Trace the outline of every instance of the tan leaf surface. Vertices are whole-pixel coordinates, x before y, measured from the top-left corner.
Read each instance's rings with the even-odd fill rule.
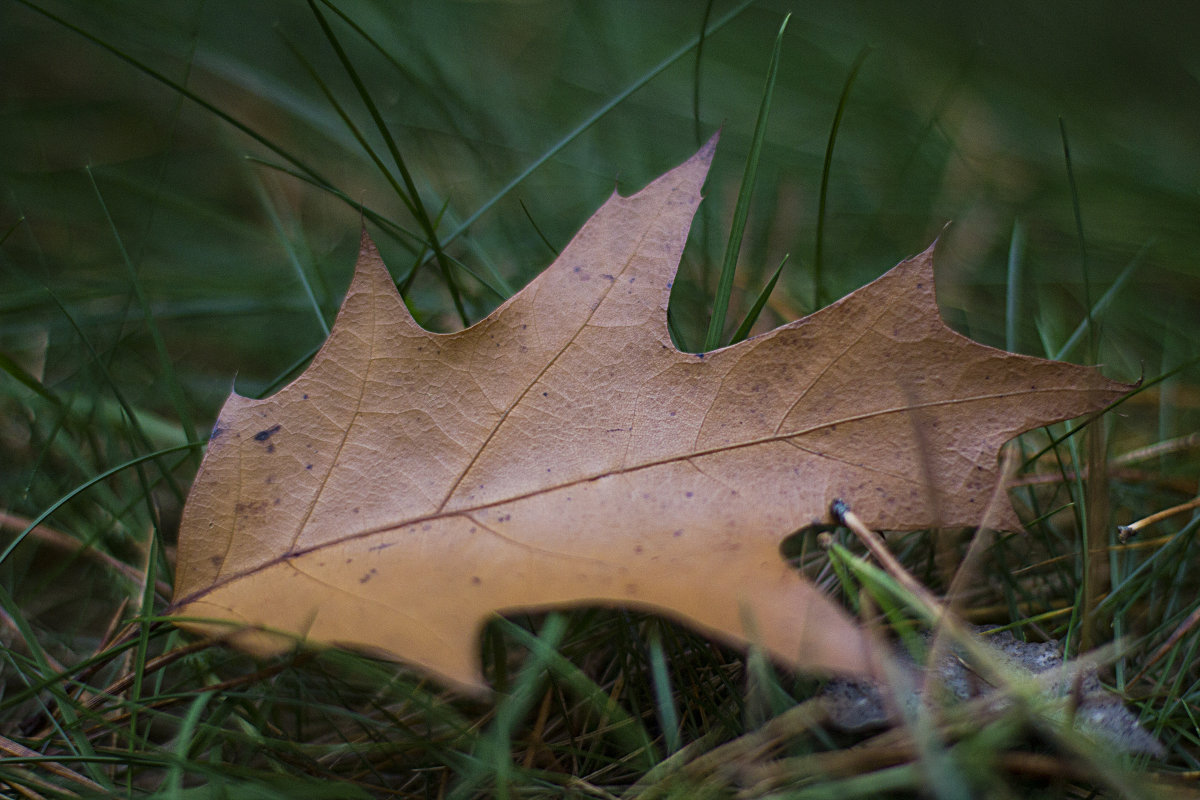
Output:
[[[820,312],[745,342],[702,356],[679,352],[665,326],[668,296],[716,140],[632,197],[611,196],[548,269],[483,321],[457,334],[433,334],[415,324],[373,246],[365,237],[357,270],[329,340],[300,378],[267,399],[228,398],[183,514],[173,614],[219,620],[388,653],[465,688],[480,687],[476,637],[492,612],[585,603],[614,604],[656,610],[734,644],[754,640],[797,668],[853,674],[867,670],[866,641],[846,615],[784,562],[778,548],[788,533],[827,516],[831,500],[843,497],[869,525],[887,529],[976,524],[998,478],[997,453],[1018,432],[1101,408],[1125,389],[1091,369],[1010,354],[972,342],[944,326],[935,303],[931,249]],[[246,632],[236,641],[259,652],[290,646],[285,637]],[[1018,522],[1005,503],[1004,523]]]

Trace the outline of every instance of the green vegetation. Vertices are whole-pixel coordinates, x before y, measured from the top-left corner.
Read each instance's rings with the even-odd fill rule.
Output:
[[[1195,498],[1200,457],[1200,149],[1200,21],[1193,12],[1126,6],[735,2],[459,3],[0,0],[0,677],[0,793],[16,797],[874,797],[886,792],[953,797],[1159,795],[1200,775],[1200,588],[1196,512],[1174,514],[1120,544],[1116,528]],[[158,617],[169,598],[178,517],[215,413],[229,390],[266,395],[301,369],[324,339],[348,281],[364,220],[419,322],[440,331],[476,321],[536,274],[615,187],[627,194],[688,156],[718,127],[723,136],[671,303],[672,336],[687,350],[745,334],[737,323],[757,314],[756,332],[803,315],[861,285],[938,238],[939,299],[948,322],[979,342],[1091,364],[1143,388],[1088,428],[1066,425],[1023,439],[1015,500],[1030,529],[983,543],[963,616],[1065,641],[1069,655],[1117,641],[1100,676],[1166,747],[1164,759],[1117,754],[1034,718],[1035,696],[966,727],[954,713],[921,712],[897,733],[853,736],[820,728],[808,699],[819,684],[645,614],[598,609],[495,621],[480,642],[494,703],[456,698],[401,666],[335,650],[263,662],[188,639]],[[815,531],[789,539],[803,567],[865,615],[877,608],[901,634],[918,615],[886,576],[816,547]],[[944,592],[971,538],[938,530],[888,539],[901,561],[934,592]],[[709,333],[717,287],[730,303],[724,325]],[[838,529],[835,542],[861,553],[852,535]]]

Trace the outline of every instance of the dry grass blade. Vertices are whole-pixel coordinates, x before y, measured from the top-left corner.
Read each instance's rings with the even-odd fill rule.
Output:
[[[54,775],[64,778],[93,792],[102,793],[106,791],[104,787],[88,778],[55,762],[42,760],[37,766]],[[0,749],[8,758],[17,759],[24,759],[41,758],[42,754],[4,736],[0,736]],[[47,784],[45,788],[54,789],[52,785]]]

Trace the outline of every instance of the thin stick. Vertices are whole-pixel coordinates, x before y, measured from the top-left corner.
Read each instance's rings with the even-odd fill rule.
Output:
[[[55,775],[74,782],[96,792],[105,792],[105,788],[94,781],[56,762],[50,761],[41,761],[40,766],[47,771]],[[44,754],[23,745],[4,736],[0,736],[0,752],[12,759],[23,759],[42,758]]]
[[[141,571],[100,550],[65,533],[40,523],[31,529],[29,534],[45,544],[97,561],[101,564],[119,573],[140,586],[145,579]],[[0,511],[0,529],[24,531],[32,521],[24,517]],[[169,597],[173,591],[165,581],[156,581],[156,590],[165,597]]]
[[[1156,513],[1130,524],[1126,526],[1118,526],[1118,541],[1123,544],[1136,535],[1139,530],[1150,525],[1177,514],[1185,512],[1193,509],[1200,508],[1200,496],[1192,500]]]
[[[945,608],[942,602],[910,574],[893,555],[880,535],[865,525],[850,509],[846,502],[836,498],[831,505],[831,512],[836,521],[848,528],[858,537],[884,569],[925,606],[930,615],[940,622],[945,613]]]

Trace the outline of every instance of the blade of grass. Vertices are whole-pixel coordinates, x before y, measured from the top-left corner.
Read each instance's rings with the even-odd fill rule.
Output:
[[[1150,249],[1154,242],[1146,242],[1124,268],[1115,281],[1090,310],[1085,319],[1081,321],[1064,344],[1056,350],[1052,357],[1056,360],[1063,360],[1071,353],[1081,340],[1085,333],[1090,333],[1094,320],[1101,318],[1107,309],[1140,265],[1144,257]]]
[[[44,386],[41,381],[36,378],[10,357],[4,353],[0,351],[0,368],[14,379],[56,407],[63,407],[63,401]]]
[[[1081,507],[1080,561],[1082,576],[1078,606],[1080,610],[1080,651],[1092,650],[1101,636],[1097,611],[1100,599],[1111,587],[1107,560],[1099,555],[1110,539],[1107,457],[1107,441],[1104,424],[1092,425],[1086,436],[1086,462],[1081,461],[1073,439],[1070,444],[1075,464],[1086,464],[1088,478],[1086,484],[1077,486],[1077,502]],[[1090,365],[1098,362],[1099,339],[1092,302],[1090,267],[1082,218],[1080,201],[1072,164],[1068,137],[1064,118],[1058,118],[1081,258],[1088,341],[1086,360]],[[1082,483],[1083,469],[1076,469],[1076,484]]]
[[[542,231],[528,209],[523,200],[519,204],[534,231],[540,240],[550,251],[552,256],[556,258],[559,254],[559,250],[555,248]]]
[[[185,444],[158,450],[138,456],[102,472],[68,492],[37,515],[30,523],[0,554],[0,565],[4,562],[24,539],[28,535],[65,504],[89,488],[123,471],[160,458],[169,454],[202,447],[204,443],[190,442]]]
[[[652,768],[660,760],[648,732],[642,724],[639,717],[630,714],[623,708],[600,686],[568,659],[555,650],[543,647],[538,638],[525,629],[501,617],[499,623],[504,630],[521,644],[532,651],[536,648],[543,650],[543,655],[547,669],[573,693],[584,702],[593,707],[599,716],[608,720],[607,729],[628,753],[630,758],[640,755],[638,767],[645,770]]]
[[[397,144],[366,86],[315,0],[308,0],[308,4],[327,40],[333,48],[346,73],[375,124],[403,180],[406,191],[402,191],[386,169],[385,176],[413,215],[424,232],[427,244],[431,248],[440,268],[442,277],[464,326],[469,326],[470,320],[465,310],[459,288],[434,226]]]
[[[1084,304],[1087,311],[1087,323],[1089,342],[1087,362],[1095,364],[1097,356],[1097,337],[1092,312],[1089,260],[1083,226],[1080,202],[1072,164],[1068,137],[1064,119],[1060,115],[1059,124],[1064,158],[1081,257],[1081,268],[1084,290]]]
[[[698,46],[702,38],[716,33],[754,4],[755,0],[744,0],[703,31],[686,43],[611,98],[559,139],[445,235],[441,240],[442,248],[455,240],[516,187],[619,105]],[[341,18],[367,42],[392,62],[391,55],[347,15],[327,0],[320,1]],[[339,196],[355,208],[362,208],[326,182],[313,180],[302,175],[295,175]],[[422,257],[422,262],[432,258],[431,254]],[[501,294],[503,300],[509,295]]]
[[[254,176],[253,185],[261,206],[265,211],[303,289],[307,300],[313,311],[324,336],[327,338],[330,332],[330,328],[314,292],[309,275],[301,263],[295,247],[283,228],[282,221],[261,180]]]
[[[759,294],[751,308],[731,338],[730,345],[742,341],[746,338],[766,304],[781,274],[783,267],[787,263],[789,256],[785,256],[770,279]]]
[[[1024,281],[1024,257],[1025,237],[1024,228],[1019,219],[1014,220],[1010,241],[1007,265],[1005,335],[1005,349],[1011,352],[1018,352],[1018,326],[1022,318],[1021,298]]]
[[[770,59],[750,148],[736,202],[731,229],[724,255],[713,307],[703,349],[708,352],[717,349],[721,342],[737,264],[760,160],[777,77],[784,36],[791,14],[785,16],[779,28]]]
[[[373,223],[386,232],[399,244],[414,254],[422,251],[424,240],[422,236],[405,228],[396,221],[385,216],[380,212],[355,200],[339,189],[327,186],[298,170],[254,155],[243,156],[247,162],[258,164],[308,184],[340,200],[358,212],[360,216]]]
[[[175,758],[171,760],[164,779],[164,789],[163,796],[169,800],[183,800],[185,793],[183,787],[185,765],[189,764],[188,755],[191,748],[194,734],[204,709],[213,695],[213,691],[205,691],[198,694],[189,706],[180,724],[176,737]]]
[[[54,291],[43,283],[42,288],[82,342],[125,415],[128,422],[131,436],[141,448],[148,449],[152,446],[149,438],[141,426],[141,415],[137,414],[125,397],[113,375],[87,335]],[[173,468],[169,469],[161,463],[155,463],[177,501],[182,505],[185,494],[175,477]],[[190,447],[203,444],[195,439],[194,434],[184,431]],[[0,555],[0,564],[5,559]]]
[[[164,378],[186,440],[196,441],[195,426],[189,405],[177,376],[141,281],[138,271],[133,264],[91,168],[87,166],[85,171],[117,247],[143,315],[143,321],[150,336],[157,356],[160,375]]]
[[[654,694],[660,725],[663,732],[667,756],[679,751],[681,744],[679,725],[679,715],[675,700],[660,633],[655,628],[650,634],[647,646]]]
[[[0,245],[3,245],[14,232],[24,223],[25,219],[23,215],[20,215],[13,223],[0,237]]]
[[[80,730],[73,698],[66,692],[63,684],[56,682],[45,687],[55,702],[61,722],[51,709],[43,705],[43,710],[50,722],[73,753],[87,758],[94,757],[95,753],[85,732]],[[18,630],[35,662],[40,677],[61,671],[54,668],[51,660],[32,630],[14,599],[4,586],[0,584],[0,605],[17,626]],[[92,779],[106,786],[111,792],[114,788],[104,773],[94,764],[84,760],[84,765]],[[17,672],[25,679],[24,671],[18,668]]]
[[[815,237],[813,280],[814,291],[813,300],[813,311],[824,306],[823,263],[824,241],[824,226],[826,214],[826,204],[833,152],[850,91],[863,64],[873,48],[865,46],[858,54],[852,65],[839,97],[824,156],[818,199],[817,227]]]
[[[510,783],[513,767],[512,740],[515,729],[532,707],[539,694],[538,687],[543,680],[548,667],[549,653],[556,651],[567,628],[567,618],[559,613],[550,613],[536,637],[537,647],[531,648],[529,658],[514,681],[512,692],[497,703],[494,720],[487,734],[480,739],[471,769],[460,780],[449,795],[450,799],[472,797],[480,784],[487,779],[492,783],[492,796],[506,800],[510,795]]]
[[[139,710],[143,700],[143,682],[145,677],[155,598],[156,576],[158,565],[160,538],[156,535],[150,537],[143,588],[140,600],[138,631],[132,666],[133,680],[127,702],[129,712],[128,723],[129,733],[128,737],[129,755],[132,760],[142,746],[138,733]],[[136,770],[130,768],[126,774],[126,790],[129,795],[133,795]],[[187,730],[186,742],[190,743],[191,736],[188,721],[192,714],[190,709],[180,732],[181,738]]]
[[[308,175],[319,184],[332,189],[331,183],[297,157],[273,142],[265,136],[176,81],[169,78],[123,50],[56,14],[28,0],[15,0],[26,7],[103,49],[146,75],[185,97],[276,154]]]
[[[615,108],[698,46],[700,38],[699,34],[640,76],[628,86],[616,94],[549,147],[538,157],[473,212],[446,236],[444,242],[451,242],[529,176]],[[758,0],[744,0],[715,22],[707,31],[708,37],[720,30]]]
[[[715,0],[707,0],[696,45],[696,55],[693,73],[693,113],[694,135],[697,146],[702,145],[704,140],[702,134],[700,108],[701,85],[703,53],[707,29],[713,6]]]

